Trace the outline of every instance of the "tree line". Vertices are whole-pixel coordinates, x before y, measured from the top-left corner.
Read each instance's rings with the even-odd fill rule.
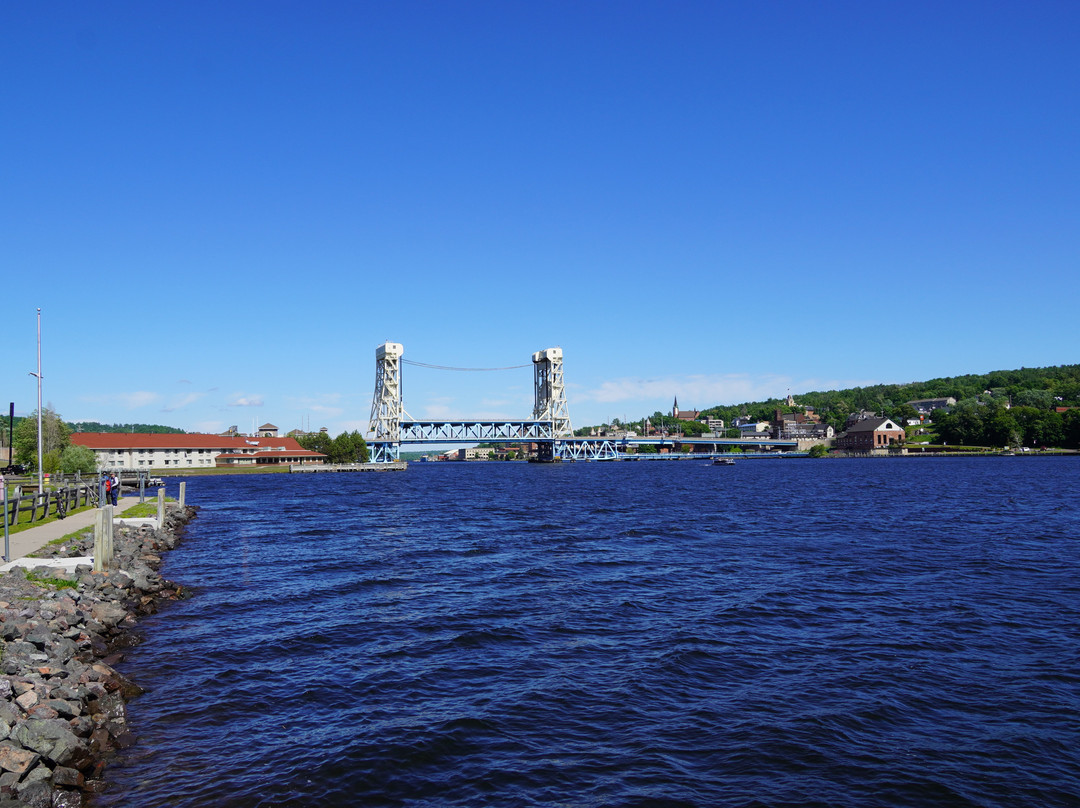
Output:
[[[1025,447],[1053,447],[1080,448],[1080,409],[1071,409],[1061,413],[1054,410],[1028,406],[1008,406],[1007,400],[995,397],[990,399],[971,398],[959,402],[950,411],[936,410],[930,415],[939,441],[959,445],[1018,448]]]

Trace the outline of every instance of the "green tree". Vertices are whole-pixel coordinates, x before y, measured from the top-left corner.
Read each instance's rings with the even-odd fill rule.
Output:
[[[333,440],[326,431],[321,431],[300,436],[296,440],[302,448],[328,455],[330,456]]]
[[[1069,448],[1080,449],[1080,409],[1070,409],[1062,415],[1063,445]]]
[[[828,447],[824,444],[816,444],[811,446],[807,456],[811,458],[818,458],[826,456],[828,453]]]
[[[96,473],[97,466],[95,453],[88,447],[71,444],[64,449],[60,456],[60,471],[65,474],[72,474],[79,472],[86,474]]]
[[[42,450],[45,455],[43,469],[51,473],[59,469],[59,459],[62,452],[69,444],[70,429],[50,407],[44,407],[41,412],[42,428]],[[31,416],[24,418],[15,429],[13,439],[15,461],[34,471],[38,469],[37,452],[37,410]],[[55,453],[55,460],[49,460],[50,453]],[[50,463],[57,467],[49,471]]]
[[[324,453],[328,455],[328,461],[332,463],[344,463],[367,462],[368,454],[366,443],[358,431],[349,432],[343,432],[331,441]]]

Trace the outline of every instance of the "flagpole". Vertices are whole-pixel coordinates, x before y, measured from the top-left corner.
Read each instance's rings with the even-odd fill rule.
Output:
[[[43,475],[42,404],[41,346],[41,310],[38,306],[37,311],[37,373],[32,375],[37,376],[37,439],[38,493],[40,494],[44,492]]]

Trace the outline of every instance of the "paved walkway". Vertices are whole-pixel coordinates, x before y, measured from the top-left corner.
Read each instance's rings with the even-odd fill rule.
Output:
[[[40,549],[52,541],[75,531],[93,527],[98,508],[89,509],[43,525],[10,534],[9,541],[11,562],[0,565],[0,572],[6,571],[20,559]],[[118,514],[140,502],[137,494],[133,496],[124,496],[119,498],[115,513]],[[147,497],[147,502],[156,502],[156,498]]]

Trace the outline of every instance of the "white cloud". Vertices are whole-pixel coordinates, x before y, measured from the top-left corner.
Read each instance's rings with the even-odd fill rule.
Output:
[[[449,405],[443,401],[433,401],[433,402],[423,405],[420,411],[426,416],[426,420],[449,420],[457,417]]]
[[[133,391],[80,397],[85,401],[116,406],[121,406],[131,409],[147,406],[156,402],[162,398],[160,394],[148,391]]]
[[[205,393],[199,392],[186,394],[181,396],[174,396],[166,406],[162,407],[161,411],[168,413],[188,406],[196,402],[204,397]]]
[[[261,395],[254,395],[250,396],[236,395],[230,403],[229,406],[236,407],[261,407],[265,404]]]

